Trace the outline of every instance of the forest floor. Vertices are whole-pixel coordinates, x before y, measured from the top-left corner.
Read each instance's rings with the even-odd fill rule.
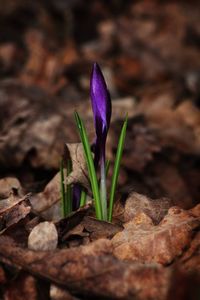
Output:
[[[187,300],[200,299],[200,110],[200,4],[196,1],[106,1],[59,0],[43,1],[10,0],[5,3],[0,0],[0,236],[0,299],[10,300],[37,299],[65,300],[86,299]],[[112,118],[107,143],[107,155],[111,162],[108,180],[109,189],[120,129],[127,112],[129,118],[126,138],[115,203],[112,223],[95,220],[91,202],[65,218],[61,217],[59,163],[64,150],[64,144],[80,143],[74,119],[74,110],[78,111],[85,121],[91,143],[94,138],[93,119],[89,96],[91,68],[95,60],[101,66],[112,98]]]

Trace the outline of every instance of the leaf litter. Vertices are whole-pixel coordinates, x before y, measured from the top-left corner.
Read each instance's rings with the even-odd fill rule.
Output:
[[[151,300],[186,299],[199,299],[200,269],[200,246],[199,175],[200,125],[199,102],[200,63],[199,54],[199,15],[198,4],[182,3],[163,3],[154,1],[131,3],[95,1],[89,5],[81,1],[64,1],[60,4],[53,0],[49,3],[37,3],[28,7],[26,1],[20,0],[12,4],[6,3],[0,12],[2,32],[8,37],[1,39],[0,48],[0,136],[0,298],[9,300],[24,299],[126,299]],[[129,112],[129,123],[114,211],[113,224],[95,220],[90,198],[87,205],[62,220],[60,209],[60,177],[58,173],[59,162],[66,142],[68,155],[72,158],[73,170],[66,182],[73,184],[79,182],[90,191],[84,158],[75,128],[73,111],[77,109],[84,118],[91,144],[94,136],[92,114],[88,107],[89,72],[92,61],[99,61],[110,81],[109,85],[113,100],[113,119],[108,138],[107,151],[111,160],[109,174],[112,174],[116,143],[125,113]],[[38,24],[33,29],[29,22],[15,23],[19,16],[23,19],[24,13],[28,9],[31,23]],[[88,19],[93,21],[94,26],[80,20],[78,11],[85,11]],[[59,23],[53,12],[54,8],[60,17]],[[9,18],[10,26],[5,26]]]

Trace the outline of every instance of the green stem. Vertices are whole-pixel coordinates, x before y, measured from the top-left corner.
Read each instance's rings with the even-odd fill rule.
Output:
[[[126,133],[127,125],[128,121],[128,117],[126,115],[126,118],[122,127],[118,144],[117,150],[114,167],[112,178],[111,187],[110,197],[109,208],[109,214],[108,219],[110,223],[112,220],[113,209],[115,193],[116,189],[119,172],[119,168],[120,166],[121,160],[124,144]]]
[[[101,160],[100,165],[101,166],[100,173],[100,193],[101,199],[102,215],[104,221],[106,221],[108,216],[107,215],[107,198],[106,181],[106,174],[105,161],[104,156]]]
[[[80,202],[80,207],[82,207],[86,205],[86,199],[87,195],[86,191],[82,188]]]
[[[67,212],[67,215],[71,213],[72,211],[72,185],[70,184],[66,184],[65,191],[66,191],[65,194],[65,199],[66,205],[65,203],[67,210],[66,208]],[[68,177],[72,170],[72,163],[70,159],[68,159],[67,162],[67,168],[66,173],[67,177]]]
[[[102,211],[100,197],[98,183],[95,169],[94,164],[92,153],[90,147],[89,141],[87,135],[85,127],[82,121],[77,112],[75,112],[75,118],[79,132],[82,144],[83,144],[84,151],[85,157],[87,163],[89,176],[93,194],[95,205],[95,211],[97,219],[102,220]]]
[[[60,178],[61,186],[60,184],[61,192],[61,212],[63,219],[66,215],[66,207],[65,203],[66,205],[65,198],[65,192],[64,177],[63,161],[61,158],[60,165]]]

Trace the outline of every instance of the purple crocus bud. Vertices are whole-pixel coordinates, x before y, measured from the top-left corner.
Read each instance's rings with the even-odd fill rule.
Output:
[[[105,156],[105,152],[106,140],[111,118],[111,101],[109,92],[106,85],[105,80],[102,73],[100,68],[97,63],[94,63],[91,77],[90,90],[92,107],[93,111],[95,128],[96,134],[96,140],[94,146],[94,161],[96,170],[100,161],[100,193],[101,197],[102,211],[103,219],[106,220],[107,218],[107,203],[106,179]]]
[[[97,167],[100,159],[105,159],[105,146],[107,134],[109,128],[111,116],[111,101],[109,92],[107,88],[106,83],[100,68],[97,63],[94,63],[92,72],[91,76],[90,89],[91,100],[94,118],[95,129],[96,133],[96,141],[94,147],[95,158],[94,159],[96,168]]]

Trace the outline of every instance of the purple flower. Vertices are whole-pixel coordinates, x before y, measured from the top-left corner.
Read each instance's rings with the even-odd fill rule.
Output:
[[[97,63],[94,63],[92,72],[91,76],[90,89],[91,100],[94,118],[95,129],[96,133],[96,140],[94,145],[94,149],[95,157],[94,159],[95,163],[96,168],[99,164],[99,160],[105,160],[105,148],[107,133],[109,128],[111,116],[111,101],[109,92],[107,88],[106,83],[100,68]]]
[[[94,120],[96,135],[96,140],[94,146],[94,161],[96,170],[100,161],[100,190],[102,209],[102,215],[104,220],[108,219],[107,218],[107,202],[106,179],[105,156],[106,140],[111,118],[111,101],[109,92],[106,85],[105,80],[102,73],[100,68],[97,63],[94,63],[91,78],[90,88],[91,100],[93,112]]]
[[[75,185],[74,183],[72,194],[72,210],[74,211],[78,209],[80,205],[81,191],[82,188],[81,188],[80,184],[76,183]]]

